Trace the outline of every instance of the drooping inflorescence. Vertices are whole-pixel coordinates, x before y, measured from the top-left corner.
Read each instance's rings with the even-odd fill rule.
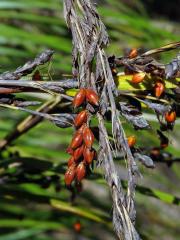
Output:
[[[65,174],[65,182],[67,186],[70,186],[73,181],[81,182],[88,172],[89,168],[93,161],[96,157],[96,151],[93,147],[94,140],[95,138],[93,133],[89,125],[90,113],[86,108],[87,103],[88,103],[94,106],[98,106],[99,102],[99,97],[92,89],[88,89],[82,88],[77,93],[74,98],[73,103],[73,107],[76,109],[81,107],[81,111],[77,114],[74,120],[74,124],[76,131],[68,148],[67,147],[67,151],[71,156],[68,162],[68,168]]]

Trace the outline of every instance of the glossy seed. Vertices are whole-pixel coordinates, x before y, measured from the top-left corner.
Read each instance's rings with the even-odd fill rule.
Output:
[[[133,74],[133,76],[131,82],[136,84],[140,83],[145,79],[146,73],[144,72],[141,72]]]
[[[94,135],[90,128],[86,127],[83,132],[83,140],[87,148],[91,148],[93,144],[94,140]]]
[[[79,163],[76,169],[76,177],[79,182],[86,176],[86,167],[84,163],[85,162],[80,162],[82,163]]]
[[[128,56],[130,59],[137,57],[138,53],[137,49],[135,48],[131,49],[131,50]]]
[[[74,164],[70,166],[67,170],[65,174],[65,184],[68,186],[70,186],[73,181],[75,177],[76,171],[76,165]]]
[[[69,167],[73,164],[75,163],[73,155],[68,161],[68,167]]]
[[[165,88],[164,84],[160,81],[158,81],[155,83],[154,90],[154,95],[158,98],[161,96],[165,89]]]
[[[87,128],[87,125],[85,124],[83,124],[77,131],[77,133],[79,133],[83,134],[83,132],[86,126]]]
[[[78,220],[75,224],[74,222],[74,226],[73,226],[75,231],[78,233],[80,232],[82,227],[80,222]]]
[[[74,107],[75,108],[81,106],[84,101],[85,101],[86,95],[86,90],[82,88],[82,89],[79,90],[77,94],[76,94],[72,103],[72,104]]]
[[[89,148],[85,147],[83,152],[83,156],[85,161],[87,164],[91,164],[93,160],[94,156],[94,150],[90,150]]]
[[[97,94],[91,89],[86,89],[86,99],[90,104],[98,106],[99,104],[99,98]]]
[[[176,118],[176,112],[174,111],[170,111],[172,112],[167,112],[165,115],[165,119],[168,123],[172,123],[175,122]]]
[[[76,133],[72,140],[71,144],[70,145],[71,148],[74,149],[78,148],[80,145],[81,147],[81,145],[83,141],[83,137],[81,133]]]
[[[128,140],[128,144],[130,148],[134,146],[136,142],[136,140],[135,136],[130,136],[129,138],[128,136],[127,142]]]
[[[83,154],[84,146],[83,144],[82,146],[81,146],[75,150],[73,154],[74,160],[76,163]]]
[[[87,115],[88,117],[87,112],[86,110],[83,111],[81,111],[75,118],[74,123],[75,127],[80,127],[83,123],[87,122]]]

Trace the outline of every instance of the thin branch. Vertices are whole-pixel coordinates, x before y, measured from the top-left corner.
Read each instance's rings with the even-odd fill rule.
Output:
[[[7,72],[0,74],[0,80],[7,79],[17,80],[21,78],[23,76],[25,76],[31,73],[35,70],[37,66],[42,65],[43,65],[51,60],[52,56],[54,52],[54,51],[47,49],[49,50],[46,50],[40,54],[36,56],[36,58],[34,60],[26,62],[23,66],[18,67],[14,72]]]
[[[71,79],[51,81],[38,81],[20,80],[10,80],[2,79],[4,80],[0,80],[0,86],[5,87],[12,87],[29,88],[35,88],[39,89],[38,85],[36,84],[39,84],[44,88],[50,89],[54,87],[54,88],[57,87],[64,89],[69,89],[76,88],[78,87],[78,83],[76,79]]]

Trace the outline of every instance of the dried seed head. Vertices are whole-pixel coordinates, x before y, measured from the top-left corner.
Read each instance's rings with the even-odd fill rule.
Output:
[[[136,140],[135,136],[130,136],[129,138],[128,136],[127,142],[128,140],[128,144],[130,148],[134,146],[136,142]]]
[[[79,182],[86,176],[86,167],[84,163],[85,162],[80,162],[82,163],[79,163],[76,169],[76,177]]]
[[[128,56],[130,59],[137,57],[138,53],[138,50],[136,48],[132,48]]]
[[[146,73],[144,72],[141,72],[133,74],[133,76],[131,82],[136,84],[140,83],[145,79]]]
[[[81,133],[76,133],[72,140],[72,141],[70,145],[71,148],[74,149],[79,148],[77,147],[81,146],[82,142],[83,142],[83,138]]]
[[[70,166],[67,170],[65,174],[65,184],[68,186],[70,186],[73,181],[75,177],[76,171],[76,165],[74,164]]]
[[[79,158],[83,155],[84,145],[81,146],[75,150],[73,154],[74,160],[76,162],[78,162]]]
[[[92,163],[94,156],[94,150],[90,150],[89,148],[85,147],[83,153],[84,160],[88,165]]]
[[[98,106],[99,104],[99,98],[97,94],[92,90],[90,89],[86,89],[86,99],[90,104]]]
[[[154,89],[154,93],[157,98],[159,98],[162,94],[164,92],[165,88],[164,84],[160,81],[157,81],[155,84]]]
[[[87,112],[86,110],[82,111],[76,116],[76,117],[74,121],[75,128],[76,127],[80,127],[82,124],[87,122],[87,115],[88,117]]]
[[[165,115],[165,119],[168,123],[172,123],[175,122],[176,118],[176,112],[174,111],[169,111],[171,112],[167,112]]]
[[[86,90],[82,88],[82,90],[81,88],[75,96],[72,105],[73,103],[74,108],[81,106],[84,101],[85,101],[86,95]]]
[[[94,135],[90,128],[86,127],[83,132],[83,140],[87,148],[91,148],[93,144],[94,140]]]

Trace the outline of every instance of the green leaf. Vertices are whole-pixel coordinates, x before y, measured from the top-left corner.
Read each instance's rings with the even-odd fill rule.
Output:
[[[18,227],[24,228],[22,227],[37,229],[37,228],[43,230],[52,230],[52,229],[56,230],[60,228],[64,228],[64,227],[60,222],[46,221],[41,221],[30,219],[21,220],[13,219],[7,218],[9,219],[6,219],[0,220],[0,228],[20,228]]]
[[[59,37],[54,36],[49,34],[50,35],[45,35],[41,33],[27,32],[29,31],[22,30],[19,28],[14,27],[9,25],[1,24],[0,25],[0,30],[1,34],[0,38],[0,42],[3,42],[7,44],[22,44],[25,46],[32,46],[32,44],[46,45],[46,47],[59,50],[63,52],[68,53],[70,52],[71,45],[70,41],[65,38],[59,36]],[[28,37],[31,35],[31,38]]]
[[[104,224],[108,226],[110,226],[110,224],[105,217],[106,216],[101,216],[94,211],[91,211],[88,209],[72,206],[65,202],[59,200],[51,199],[50,203],[51,203],[52,206],[62,211],[65,211],[70,213],[75,214],[82,217],[92,220],[96,222]]]
[[[38,236],[36,235],[44,231],[45,230],[41,229],[31,228],[33,229],[29,229],[17,231],[12,233],[0,236],[0,240],[20,240],[27,239],[29,237]]]
[[[144,195],[153,197],[158,199],[166,203],[171,204],[180,205],[180,198],[177,197],[172,195],[173,194],[166,193],[156,189],[150,188],[139,186],[137,186],[137,191]]]

